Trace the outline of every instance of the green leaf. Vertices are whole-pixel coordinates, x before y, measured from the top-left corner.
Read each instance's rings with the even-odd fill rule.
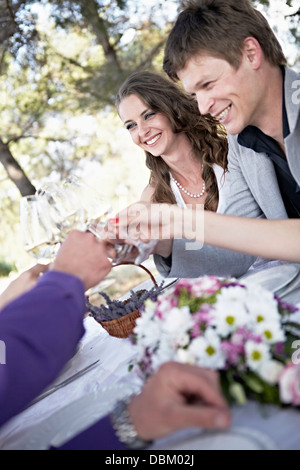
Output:
[[[238,404],[243,405],[247,402],[247,399],[245,391],[242,385],[236,382],[232,382],[229,387],[229,392],[232,397]]]
[[[243,378],[244,381],[247,386],[254,392],[260,394],[264,392],[264,387],[260,379],[254,375],[245,375]]]

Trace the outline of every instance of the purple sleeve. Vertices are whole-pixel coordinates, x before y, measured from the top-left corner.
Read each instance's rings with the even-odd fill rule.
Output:
[[[116,436],[111,423],[109,416],[105,417],[92,426],[78,435],[74,438],[59,448],[51,448],[51,450],[127,450],[127,448],[120,442]]]
[[[65,364],[75,352],[77,343],[84,334],[83,321],[85,310],[85,301],[83,284],[78,278],[61,272],[49,271],[42,276],[35,287],[7,305],[0,313],[0,342],[5,345],[5,363],[0,364],[0,426],[20,411],[48,385],[53,381]]]

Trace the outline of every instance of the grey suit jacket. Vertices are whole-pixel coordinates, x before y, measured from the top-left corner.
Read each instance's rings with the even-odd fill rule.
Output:
[[[229,176],[230,192],[224,213],[233,215],[251,217],[263,217],[271,219],[283,219],[288,217],[282,200],[273,164],[266,154],[256,152],[251,149],[240,146],[237,141],[237,136],[228,136],[229,143],[228,164]],[[196,277],[206,274],[211,274],[223,276],[229,275],[237,277],[245,273],[256,259],[247,255],[207,245],[196,251],[187,249],[187,240],[174,240],[171,261],[155,254],[154,258],[157,268],[164,277]],[[300,187],[300,75],[286,67],[285,88],[285,102],[290,130],[290,134],[285,140],[287,159],[292,174]]]

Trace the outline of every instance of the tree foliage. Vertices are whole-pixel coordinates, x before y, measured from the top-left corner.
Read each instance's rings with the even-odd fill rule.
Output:
[[[164,1],[158,3],[145,14],[135,1],[113,0],[42,0],[38,2],[31,0],[14,1],[2,0],[0,4],[0,10],[3,29],[0,39],[1,55],[1,86],[3,94],[7,93],[7,83],[10,83],[9,96],[0,112],[6,113],[8,126],[0,133],[0,160],[4,167],[8,176],[16,185],[22,195],[33,193],[35,188],[18,161],[12,149],[18,149],[22,140],[44,139],[44,147],[52,138],[43,131],[45,124],[51,115],[60,114],[62,120],[68,119],[68,113],[96,112],[108,105],[113,104],[116,91],[119,85],[128,74],[139,68],[152,68],[155,57],[161,52],[166,36],[168,27],[167,22],[160,17],[160,25],[156,21],[152,13],[159,10]],[[47,28],[43,31],[39,17],[43,8],[47,18]],[[52,139],[57,141],[69,139],[64,133],[59,133]],[[124,39],[129,30],[133,33],[133,40],[126,43]],[[18,78],[14,78],[13,68],[17,68]]]

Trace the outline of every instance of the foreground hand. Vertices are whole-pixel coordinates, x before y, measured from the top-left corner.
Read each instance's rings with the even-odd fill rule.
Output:
[[[134,244],[138,240],[148,243],[151,240],[159,240],[153,251],[154,254],[158,254],[164,257],[168,257],[172,253],[173,239],[179,239],[186,238],[190,240],[197,240],[203,242],[203,236],[204,222],[203,217],[204,211],[201,205],[196,209],[190,208],[183,209],[174,204],[155,204],[140,201],[129,206],[120,212],[114,222],[108,224],[108,232],[111,236],[110,241],[113,242],[113,236],[118,240],[130,244]]]
[[[213,371],[194,366],[172,362],[163,365],[146,383],[141,393],[133,398],[128,406],[130,416],[140,438],[147,440],[158,439],[183,428],[194,427],[202,427],[208,429],[220,429],[227,428],[230,424],[230,413],[226,402],[221,393],[218,374]]]
[[[60,271],[76,276],[82,280],[86,290],[98,284],[110,271],[112,267],[108,257],[114,257],[114,250],[107,245],[107,243],[98,240],[92,233],[73,230],[67,236],[59,250],[56,258],[49,269]]]
[[[177,206],[166,204],[153,204],[145,202],[138,202],[129,206],[118,214],[118,223],[115,227],[115,233],[120,239],[127,233],[129,238],[126,241],[130,244],[130,239],[135,241],[139,240],[146,242],[153,240],[172,239],[174,234],[172,221],[173,219],[173,211],[177,211]]]
[[[8,303],[10,302],[33,287],[34,287],[41,273],[48,269],[48,265],[37,264],[24,272],[17,278],[9,284],[5,291],[1,294],[0,299],[0,310]]]
[[[125,238],[128,233],[128,244],[132,240],[140,240],[144,242],[151,240],[170,240],[175,238],[179,239],[186,238],[192,240],[200,238],[201,242],[203,237],[202,233],[204,222],[204,206],[199,204],[197,208],[188,207],[183,209],[175,204],[154,204],[140,201],[129,206],[118,214],[118,223],[109,229],[115,233],[116,237]]]

